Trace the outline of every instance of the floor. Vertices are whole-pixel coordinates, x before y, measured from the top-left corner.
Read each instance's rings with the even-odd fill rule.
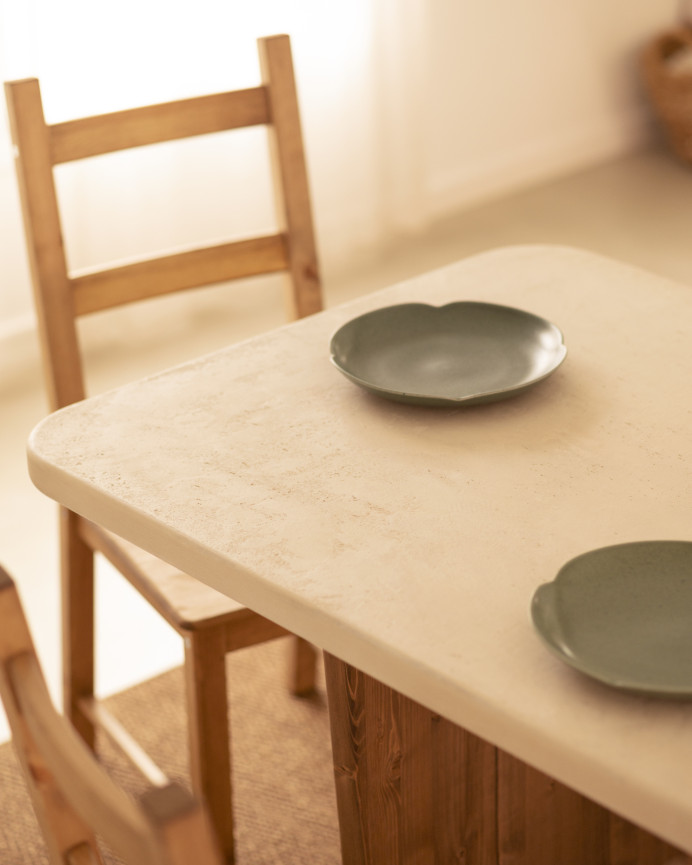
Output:
[[[692,169],[675,161],[665,152],[650,149],[467,211],[437,225],[427,234],[386,250],[380,260],[325,280],[326,303],[330,305],[489,248],[520,243],[553,243],[585,248],[631,263],[692,286]],[[56,534],[57,507],[34,489],[25,470],[24,441],[46,410],[38,366],[1,389],[3,444],[0,454],[0,561],[17,580],[54,698],[59,699],[59,605]],[[98,616],[98,676],[101,693],[109,694],[178,663],[183,655],[180,642],[119,577],[104,567],[97,578]],[[278,313],[266,314],[266,302],[232,310],[240,315],[231,325],[217,313],[213,297],[206,298],[191,330],[179,330],[172,344],[153,341],[149,325],[139,326],[139,344],[116,360],[119,340],[97,322],[84,334],[95,368],[91,387],[106,387],[172,364],[281,323]],[[0,709],[0,741],[7,739],[7,729]],[[128,337],[136,328],[124,312]]]

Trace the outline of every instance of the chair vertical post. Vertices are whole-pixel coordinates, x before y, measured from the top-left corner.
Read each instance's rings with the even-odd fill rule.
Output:
[[[95,729],[93,723],[81,710],[80,701],[94,696],[94,553],[80,537],[79,527],[80,517],[62,507],[60,511],[61,555],[61,566],[63,665],[63,691],[64,711],[88,746],[93,750],[95,746]]]
[[[185,675],[190,763],[193,791],[205,801],[227,864],[232,865],[235,861],[234,848],[231,772],[231,742],[228,707],[226,672],[226,633],[223,627],[188,632],[185,637]]]
[[[319,271],[305,158],[290,43],[287,34],[259,39],[258,44],[262,81],[267,90],[270,118],[270,145],[275,182],[277,214],[288,229],[290,240],[289,258],[294,288],[291,300],[291,314],[295,319],[320,311],[322,307]]]
[[[34,292],[37,296],[36,308],[41,339],[44,369],[51,409],[58,408],[85,397],[77,333],[74,322],[71,287],[69,279],[53,173],[50,127],[45,122],[39,85],[35,78],[5,83],[6,98],[13,142],[16,148],[16,171],[23,215],[29,262]]]
[[[294,696],[307,696],[315,692],[318,652],[313,645],[301,638],[295,637],[292,642],[292,651],[290,657],[289,682],[289,689]]]

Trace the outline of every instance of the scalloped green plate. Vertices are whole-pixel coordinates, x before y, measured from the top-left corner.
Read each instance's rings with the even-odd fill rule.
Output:
[[[491,303],[461,301],[438,307],[421,303],[406,303],[378,309],[360,316],[343,325],[333,336],[330,343],[331,359],[336,368],[355,384],[377,395],[400,402],[435,406],[462,405],[501,400],[518,394],[552,374],[565,358],[566,350],[560,330],[545,319],[525,311]]]
[[[531,614],[536,631],[549,650],[563,661],[584,674],[614,687],[647,694],[686,697],[692,696],[692,541],[642,541],[597,549],[572,559],[558,573],[554,581],[540,586],[532,597]]]

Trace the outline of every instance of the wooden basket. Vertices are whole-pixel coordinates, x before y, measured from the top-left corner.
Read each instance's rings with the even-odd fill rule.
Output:
[[[692,24],[685,24],[659,35],[647,46],[642,56],[642,70],[644,82],[654,110],[661,122],[673,151],[686,162],[692,163]]]

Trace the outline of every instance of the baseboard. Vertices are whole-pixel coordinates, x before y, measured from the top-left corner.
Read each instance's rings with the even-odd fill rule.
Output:
[[[592,119],[590,123],[571,128],[556,129],[553,135],[522,144],[519,148],[503,147],[480,160],[475,160],[453,172],[431,178],[427,197],[430,216],[435,219],[445,218],[463,209],[484,204],[491,201],[628,154],[651,143],[656,136],[651,116],[643,106],[620,111],[619,116],[610,115]]]

